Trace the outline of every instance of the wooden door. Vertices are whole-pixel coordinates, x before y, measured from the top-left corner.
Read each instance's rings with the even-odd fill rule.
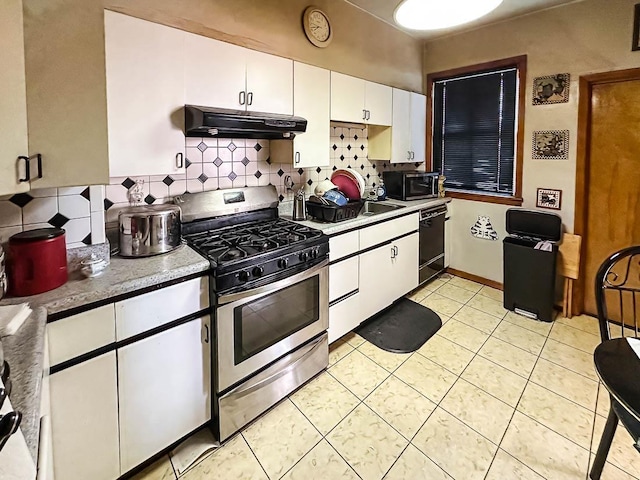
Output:
[[[637,107],[640,96],[640,79],[625,81],[619,81],[592,85],[590,103],[590,140],[588,144],[589,171],[586,189],[586,233],[584,255],[584,310],[593,316],[597,313],[594,291],[594,281],[599,265],[615,251],[633,245],[640,245],[640,147],[640,111]]]

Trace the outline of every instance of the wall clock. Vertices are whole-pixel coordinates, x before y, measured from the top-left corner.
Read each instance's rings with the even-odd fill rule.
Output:
[[[324,48],[328,46],[332,40],[333,32],[329,19],[326,13],[314,6],[308,6],[303,13],[303,26],[305,34],[310,42],[317,47]]]

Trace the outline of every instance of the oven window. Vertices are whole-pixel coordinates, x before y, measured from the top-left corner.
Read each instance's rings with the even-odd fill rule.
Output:
[[[234,320],[235,356],[234,361],[236,365],[294,333],[319,320],[320,313],[319,308],[319,275],[306,280],[249,303],[234,308]]]

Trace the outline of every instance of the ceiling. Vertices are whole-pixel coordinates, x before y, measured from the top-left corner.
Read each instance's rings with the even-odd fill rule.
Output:
[[[365,11],[383,21],[417,38],[426,40],[477,28],[481,26],[502,21],[529,13],[554,7],[563,4],[574,3],[582,0],[504,0],[502,4],[493,11],[481,18],[465,24],[450,28],[431,31],[413,31],[401,28],[395,24],[393,16],[394,10],[401,1],[397,0],[344,0],[347,2]]]

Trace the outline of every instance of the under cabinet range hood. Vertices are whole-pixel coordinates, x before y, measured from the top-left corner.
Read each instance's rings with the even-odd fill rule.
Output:
[[[190,137],[241,138],[262,139],[293,139],[296,133],[306,132],[307,120],[301,117],[285,115],[206,107],[190,105],[185,105],[185,136]]]

